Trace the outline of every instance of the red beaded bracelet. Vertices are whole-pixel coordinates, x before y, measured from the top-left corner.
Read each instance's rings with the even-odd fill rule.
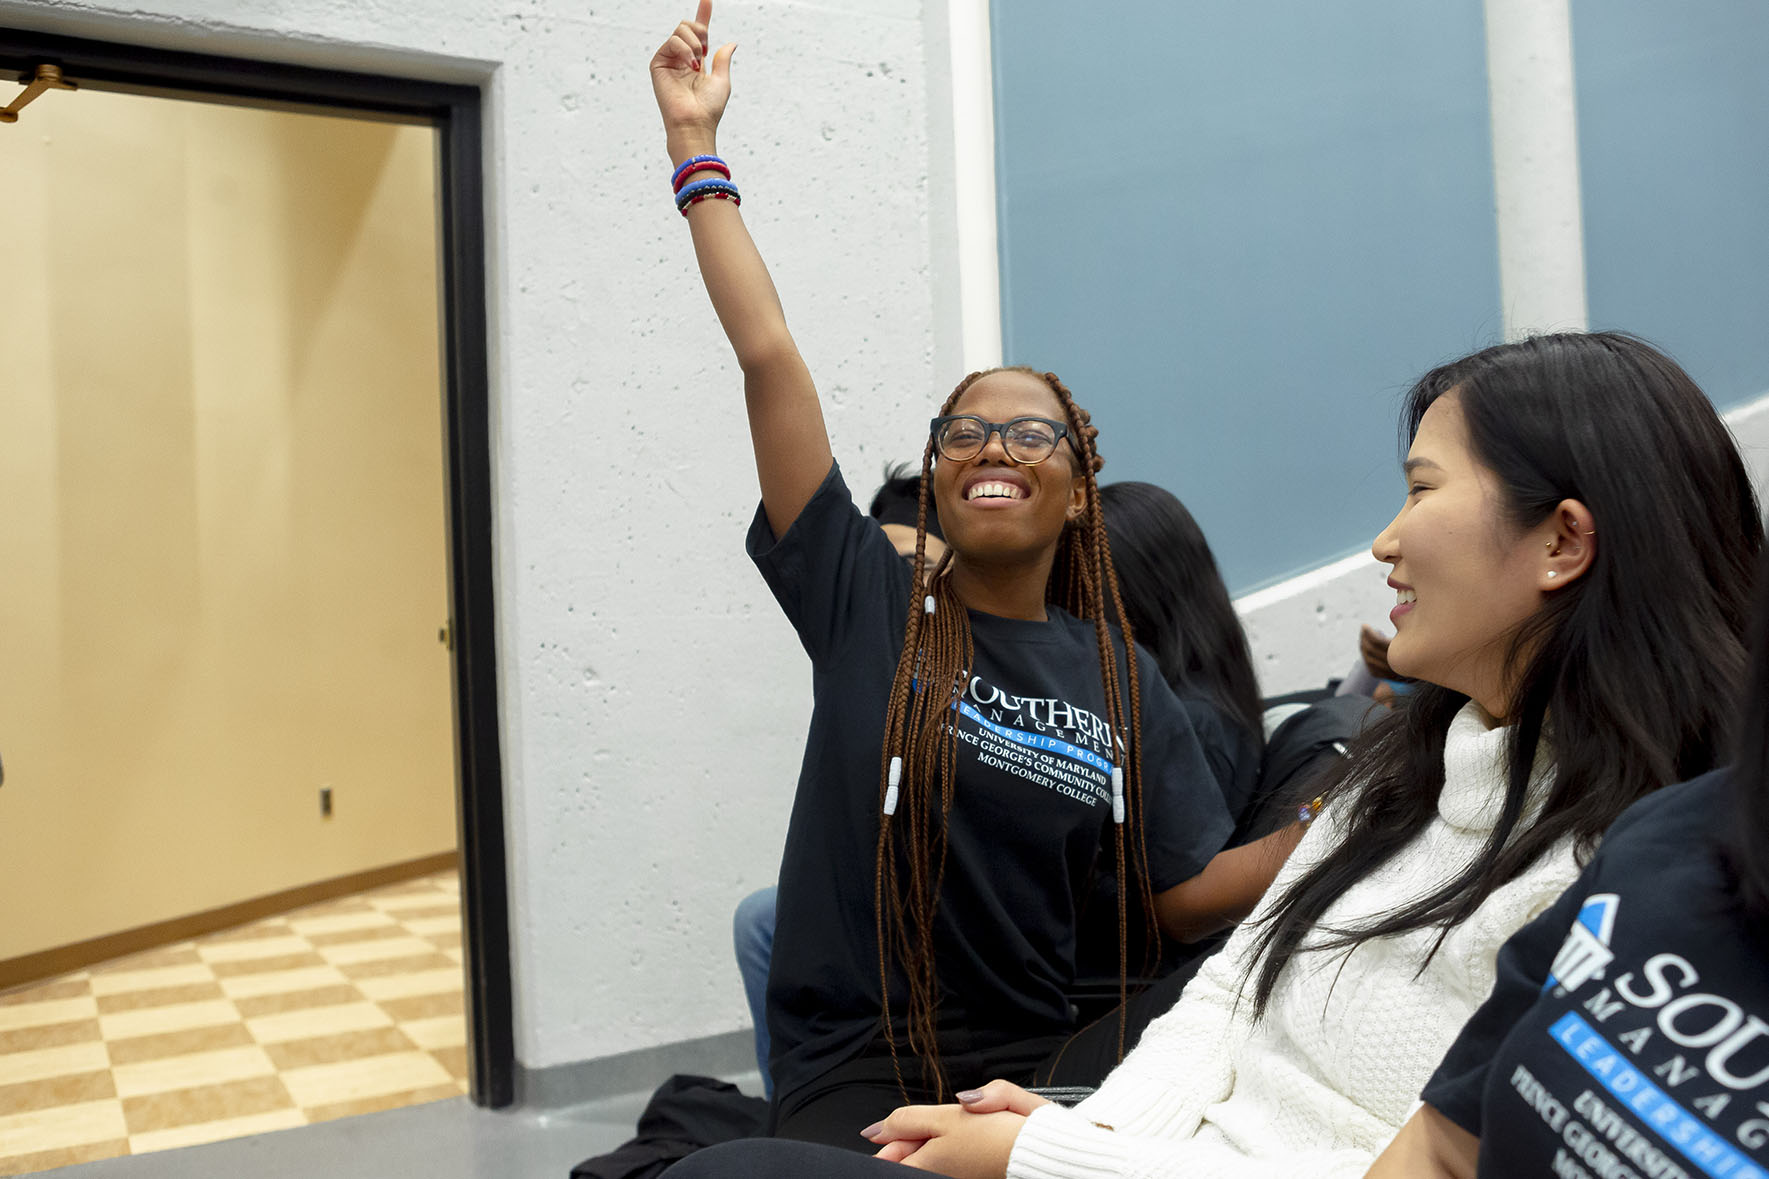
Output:
[[[731,172],[728,166],[716,156],[698,156],[684,162],[672,177],[672,191],[679,193],[692,175],[706,171],[719,173],[728,181],[731,177]]]

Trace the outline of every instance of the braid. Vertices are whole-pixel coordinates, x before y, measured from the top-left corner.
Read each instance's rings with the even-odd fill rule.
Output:
[[[917,540],[902,650],[888,698],[879,780],[881,815],[875,858],[875,925],[883,1027],[900,1092],[908,1103],[891,1003],[891,961],[897,961],[907,982],[907,1048],[921,1061],[923,1082],[940,1102],[948,1091],[936,1036],[939,993],[933,928],[948,847],[948,820],[955,796],[956,729],[951,716],[975,665],[969,616],[949,583],[950,550],[933,570],[927,570],[925,543],[934,449],[931,438],[923,452],[917,514]],[[1086,510],[1061,535],[1047,588],[1047,600],[1094,624],[1109,725],[1119,742],[1114,760],[1121,766],[1127,822],[1115,826],[1118,893],[1120,998],[1127,997],[1128,869],[1134,867],[1151,946],[1158,945],[1143,829],[1140,756],[1140,686],[1130,629],[1111,562],[1095,475],[1103,465],[1095,446],[1098,431],[1056,375],[1016,368],[1045,382],[1061,404],[1086,492]],[[1120,619],[1128,665],[1127,694],[1107,619]],[[948,415],[968,388],[988,372],[976,372],[961,380],[939,412]],[[1121,1002],[1119,1056],[1123,1054],[1124,1014]]]
[[[1069,389],[1052,372],[1040,375],[1064,407],[1085,480],[1086,509],[1077,526],[1066,533],[1063,541],[1071,550],[1068,565],[1081,573],[1067,588],[1067,600],[1056,602],[1077,617],[1094,621],[1110,728],[1119,744],[1113,759],[1121,768],[1126,819],[1114,829],[1118,909],[1120,1001],[1118,1057],[1122,1059],[1126,1032],[1128,987],[1129,882],[1134,875],[1146,932],[1143,974],[1153,969],[1148,957],[1159,943],[1152,888],[1146,869],[1147,859],[1140,749],[1141,692],[1133,635],[1113,565],[1096,476],[1104,464],[1095,446],[1099,430],[1091,424],[1091,415],[1075,403]],[[1117,653],[1106,620],[1118,618],[1126,654],[1127,685],[1121,685]]]

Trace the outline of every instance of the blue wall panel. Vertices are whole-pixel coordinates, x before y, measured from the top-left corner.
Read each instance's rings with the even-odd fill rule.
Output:
[[[995,107],[1004,334],[1008,361],[1057,370],[1100,424],[1107,479],[1145,479],[1173,489],[1197,514],[1237,594],[1365,546],[1400,504],[1394,419],[1398,395],[1428,366],[1500,338],[1501,328],[1483,28],[1480,1],[1361,0],[1357,5],[1134,0],[1105,8],[1054,0],[994,0]]]
[[[1589,304],[1593,327],[1625,327],[1671,350],[1720,406],[1730,406],[1769,392],[1769,67],[1769,5],[1757,0],[1714,0],[1698,4],[1666,4],[1659,0],[1574,0],[1572,22]]]

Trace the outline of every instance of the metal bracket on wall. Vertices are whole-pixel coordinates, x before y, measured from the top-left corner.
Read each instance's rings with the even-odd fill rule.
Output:
[[[26,87],[12,103],[0,110],[0,123],[10,124],[18,121],[19,111],[46,91],[52,89],[72,91],[78,89],[78,84],[64,79],[59,66],[43,63],[37,65],[33,73],[20,75],[17,80]]]

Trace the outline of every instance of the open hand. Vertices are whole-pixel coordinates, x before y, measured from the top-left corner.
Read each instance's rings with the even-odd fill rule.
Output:
[[[708,57],[711,0],[700,0],[695,20],[681,22],[649,63],[653,87],[665,128],[674,144],[679,138],[691,142],[689,152],[709,150],[730,94],[730,64],[736,43],[724,44]]]

